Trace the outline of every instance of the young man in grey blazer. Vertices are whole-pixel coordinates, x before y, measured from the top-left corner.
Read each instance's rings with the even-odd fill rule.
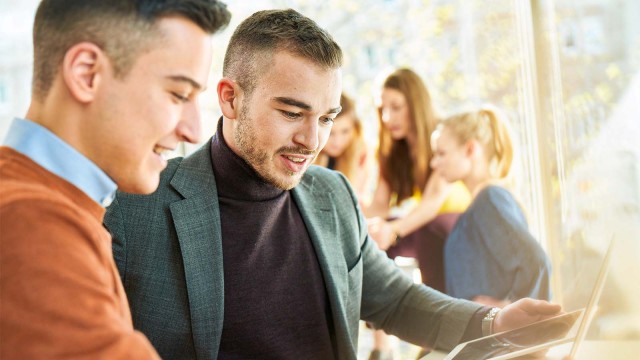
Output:
[[[400,338],[424,346],[450,349],[462,340],[481,337],[483,320],[497,331],[528,323],[558,312],[558,306],[529,299],[515,303],[497,313],[469,301],[456,300],[424,286],[414,284],[376,246],[369,236],[358,203],[344,175],[310,165],[328,139],[333,120],[340,110],[342,52],[331,36],[309,19],[292,10],[259,11],[241,23],[230,40],[217,92],[222,114],[215,136],[203,147],[187,158],[173,159],[163,173],[158,191],[148,196],[118,194],[104,221],[114,237],[113,250],[130,303],[135,327],[146,334],[164,359],[245,359],[355,359],[360,318]]]

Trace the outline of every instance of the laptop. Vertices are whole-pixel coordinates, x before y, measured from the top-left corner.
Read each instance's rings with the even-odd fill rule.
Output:
[[[567,359],[574,359],[578,349],[585,337],[590,324],[596,312],[598,302],[606,281],[614,241],[612,239],[609,245],[587,304],[585,308],[549,318],[523,327],[499,333],[460,344],[444,357],[440,356],[435,352],[421,358],[425,360],[434,360],[438,359],[453,360],[483,360],[488,359],[497,360],[508,359],[545,350],[554,346],[574,341]]]

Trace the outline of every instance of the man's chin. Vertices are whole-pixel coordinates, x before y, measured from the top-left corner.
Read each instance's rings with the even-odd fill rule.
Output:
[[[270,181],[271,184],[279,189],[287,191],[292,189],[300,183],[301,177],[291,177],[285,180],[278,180]]]
[[[257,175],[265,182],[277,188],[285,191],[290,190],[299,184],[304,174],[308,170],[308,166],[299,172],[291,172],[289,169],[281,168],[274,166],[269,167],[265,166],[254,166],[249,164],[254,170]]]
[[[276,177],[263,177],[263,181],[264,180],[273,186],[279,189],[287,191],[290,190],[299,184],[302,178],[304,171],[299,174],[292,174],[290,173],[286,174],[282,174]]]

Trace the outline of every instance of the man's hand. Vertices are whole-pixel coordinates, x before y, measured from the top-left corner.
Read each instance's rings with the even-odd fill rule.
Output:
[[[529,298],[523,298],[507,306],[498,312],[493,322],[493,333],[501,332],[517,328],[560,314],[561,310],[561,306],[557,304],[553,304],[543,300],[537,300]]]

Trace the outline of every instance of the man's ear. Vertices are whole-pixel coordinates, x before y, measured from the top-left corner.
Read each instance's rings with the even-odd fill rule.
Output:
[[[65,54],[62,65],[62,76],[68,90],[73,97],[82,103],[88,103],[94,100],[100,85],[109,60],[103,50],[93,43],[86,42],[82,42],[71,47]]]
[[[219,104],[221,110],[225,118],[234,119],[238,117],[240,109],[239,109],[241,89],[236,82],[228,78],[223,78],[218,82],[217,89]]]

